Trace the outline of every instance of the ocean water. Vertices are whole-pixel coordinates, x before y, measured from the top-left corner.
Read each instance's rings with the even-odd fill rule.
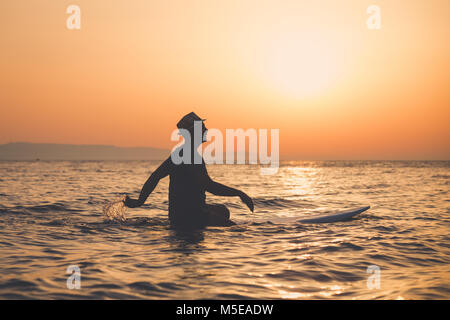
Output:
[[[148,176],[157,166],[157,162],[131,161],[118,162],[110,161],[40,161],[36,162],[0,162],[0,299],[216,299],[235,298],[254,299],[450,299],[450,162],[394,162],[370,161],[282,162],[278,174],[271,176],[260,176],[258,166],[236,165],[208,165],[210,176],[220,182],[243,190],[253,197],[256,211],[252,214],[236,199],[207,195],[207,202],[227,204],[237,225],[230,227],[211,227],[194,232],[181,232],[170,229],[167,220],[168,178],[163,179],[142,208],[126,210],[125,221],[106,221],[102,212],[103,206],[127,193],[136,196]],[[349,221],[323,224],[304,224],[297,222],[297,218],[366,205],[371,205],[371,209]],[[67,268],[74,265],[80,269],[80,289],[69,289]]]

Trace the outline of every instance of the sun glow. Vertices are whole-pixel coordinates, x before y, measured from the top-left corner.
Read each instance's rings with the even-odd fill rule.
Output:
[[[317,35],[308,33],[300,34],[286,34],[276,36],[270,41],[270,45],[263,52],[263,56],[262,77],[266,80],[267,84],[281,93],[296,98],[302,98],[324,93],[324,92],[335,84],[338,76],[340,61],[338,61],[336,51],[331,42],[324,39]]]
[[[0,55],[0,109],[0,144],[17,141],[128,146],[148,146],[169,149],[174,146],[169,136],[182,115],[192,111],[208,119],[210,129],[280,129],[280,159],[450,159],[449,105],[450,41],[441,41],[450,37],[450,0],[425,1],[415,0],[380,1],[382,29],[369,29],[367,9],[372,3],[357,0],[343,1],[302,1],[294,0],[272,1],[136,1],[76,0],[81,12],[81,29],[68,29],[66,7],[57,1],[29,1],[25,9],[21,1],[0,1],[1,12],[9,13],[0,22],[3,31]]]

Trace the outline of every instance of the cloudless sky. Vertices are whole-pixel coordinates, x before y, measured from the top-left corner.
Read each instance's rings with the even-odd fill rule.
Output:
[[[0,2],[0,143],[19,141],[85,144],[111,144],[121,146],[147,146],[171,148],[170,135],[181,116],[193,110],[207,120],[207,127],[220,129],[231,128],[280,129],[280,151],[283,158],[312,159],[450,159],[450,1],[446,0],[345,0],[241,1],[222,0],[197,1],[99,0],[56,1],[52,0],[19,1],[5,0]],[[81,7],[81,30],[66,29],[66,7],[75,3]],[[368,6],[373,4],[381,7],[381,30],[369,30],[366,25]]]

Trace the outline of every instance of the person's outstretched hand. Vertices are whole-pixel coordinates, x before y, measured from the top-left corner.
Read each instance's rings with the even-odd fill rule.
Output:
[[[124,204],[125,206],[130,208],[134,208],[138,207],[142,205],[139,201],[140,200],[133,199],[128,196],[128,195],[125,197]]]
[[[240,196],[239,196],[242,202],[244,202],[251,211],[252,213],[254,210],[254,206],[253,201],[248,195],[243,192],[241,192]]]

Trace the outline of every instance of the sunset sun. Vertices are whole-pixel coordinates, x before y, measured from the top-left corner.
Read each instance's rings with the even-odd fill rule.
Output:
[[[310,34],[300,35],[288,35],[271,40],[263,54],[264,65],[261,67],[264,81],[277,92],[295,98],[302,98],[322,94],[336,83],[338,70],[338,62],[332,45],[325,40]]]

